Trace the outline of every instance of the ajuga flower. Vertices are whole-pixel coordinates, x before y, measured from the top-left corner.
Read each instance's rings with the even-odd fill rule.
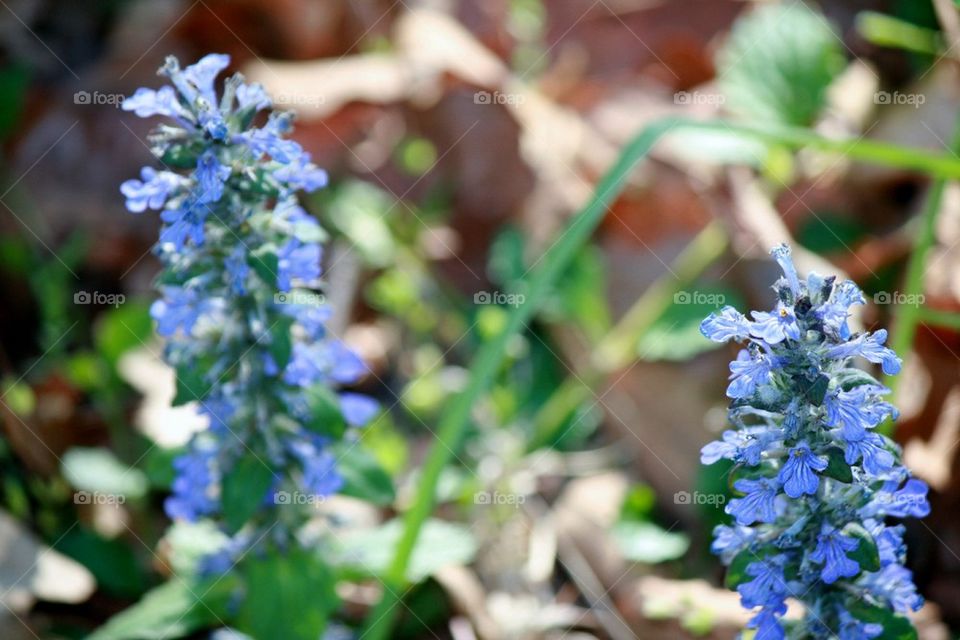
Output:
[[[330,315],[321,295],[311,290],[319,285],[322,229],[296,202],[296,191],[322,188],[327,178],[297,142],[285,138],[292,128],[289,113],[262,114],[272,104],[261,86],[246,84],[239,74],[227,79],[220,94],[215,87],[216,78],[229,64],[229,56],[212,54],[183,69],[173,57],[159,71],[173,84],[156,89],[140,88],[122,107],[142,117],[163,116],[169,120],[151,135],[152,150],[165,170],[144,167],[139,178],[126,181],[120,188],[132,213],[159,209],[163,225],[155,251],[165,266],[158,282],[162,296],[150,309],[159,333],[166,339],[165,358],[177,371],[178,403],[197,400],[200,413],[209,418],[210,428],[196,435],[174,465],[177,475],[165,507],[172,518],[191,520],[203,517],[216,518],[234,539],[211,566],[229,567],[228,556],[243,551],[243,541],[258,539],[257,529],[270,530],[272,539],[293,535],[305,519],[308,500],[274,499],[293,492],[322,497],[343,486],[330,445],[348,429],[368,422],[378,410],[375,401],[355,393],[340,393],[330,387],[354,382],[365,373],[362,361],[326,331],[324,323]]]
[[[712,549],[729,566],[728,583],[740,593],[742,604],[756,613],[747,626],[756,631],[755,640],[816,638],[866,639],[899,635],[910,624],[901,614],[923,605],[904,563],[903,527],[888,523],[888,519],[928,515],[927,486],[902,467],[899,447],[875,429],[885,419],[898,417],[894,407],[882,399],[889,391],[865,372],[852,366],[854,356],[881,365],[885,374],[899,372],[901,360],[885,345],[886,331],[852,334],[848,322],[850,306],[865,301],[855,284],[813,274],[801,280],[785,245],[771,251],[785,275],[774,286],[778,300],[772,312],[753,312],[749,318],[729,306],[710,316],[700,325],[704,336],[719,342],[734,340],[747,343],[733,362],[727,395],[733,400],[728,419],[736,427],[702,449],[702,462],[709,465],[723,458],[734,462],[732,486],[738,495],[725,507],[735,524],[716,527]],[[804,603],[804,619],[788,623],[783,620],[790,597]]]

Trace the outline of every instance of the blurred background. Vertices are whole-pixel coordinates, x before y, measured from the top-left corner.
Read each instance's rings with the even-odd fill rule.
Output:
[[[264,84],[278,106],[297,113],[296,138],[331,175],[331,185],[305,205],[333,232],[327,293],[340,313],[333,323],[373,369],[362,385],[385,409],[361,437],[398,486],[395,502],[386,509],[342,498],[327,506],[359,533],[345,536],[364,563],[355,580],[341,585],[343,629],[360,620],[370,601],[381,539],[367,531],[407,505],[440,407],[464,385],[471,356],[524,298],[509,285],[533,267],[560,228],[585,203],[626,142],[648,124],[668,115],[814,128],[825,135],[883,140],[936,153],[949,153],[959,104],[960,16],[951,0],[828,1],[816,4],[711,0],[106,0],[81,3],[0,0],[0,583],[0,638],[81,638],[176,571],[179,559],[201,553],[211,534],[170,525],[161,508],[171,480],[170,461],[198,423],[190,408],[171,409],[173,374],[162,365],[148,310],[158,264],[150,252],[159,224],[156,216],[127,214],[117,186],[152,161],[147,136],[152,125],[118,109],[123,97],[161,82],[154,73],[169,53],[188,64],[208,52],[230,53],[234,69]],[[844,274],[865,288],[869,301],[857,320],[862,327],[889,327],[906,366],[895,388],[907,464],[932,486],[933,515],[909,526],[910,565],[929,604],[917,615],[922,639],[960,638],[960,468],[960,334],[960,191],[949,183],[929,215],[931,178],[717,133],[671,133],[639,168],[541,311],[516,340],[490,394],[476,408],[466,449],[444,476],[438,510],[418,559],[421,582],[410,595],[397,638],[732,638],[746,619],[708,548],[711,528],[724,519],[725,469],[699,466],[699,448],[724,428],[726,364],[736,352],[699,337],[698,322],[717,307],[767,308],[776,271],[765,252],[781,240],[794,245],[801,269]],[[922,268],[905,284],[905,267],[920,254]],[[182,634],[209,637],[202,624]]]

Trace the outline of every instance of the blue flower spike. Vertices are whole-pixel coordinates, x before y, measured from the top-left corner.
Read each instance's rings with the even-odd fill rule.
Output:
[[[143,167],[139,178],[123,182],[121,192],[131,213],[158,210],[163,224],[155,251],[164,267],[157,284],[162,296],[150,308],[159,333],[165,340],[164,359],[177,371],[177,404],[195,401],[201,414],[209,419],[209,428],[194,435],[174,465],[176,476],[165,508],[175,520],[213,519],[230,535],[230,544],[200,566],[223,571],[255,541],[266,536],[282,545],[295,541],[303,525],[316,514],[312,500],[338,491],[344,484],[332,446],[376,417],[380,406],[368,396],[340,390],[367,374],[362,360],[326,330],[330,312],[319,295],[323,230],[297,203],[297,192],[322,188],[328,178],[298,143],[285,137],[291,132],[291,115],[275,111],[257,119],[272,103],[260,85],[246,83],[239,73],[227,79],[219,93],[216,78],[231,65],[227,55],[211,54],[183,69],[175,58],[169,57],[159,73],[171,83],[158,89],[140,88],[122,107],[140,117],[160,116],[168,120],[151,135],[152,151],[164,168]]]
[[[710,465],[724,458],[734,464],[732,486],[737,495],[725,508],[734,523],[716,527],[711,549],[728,567],[728,584],[739,592],[743,606],[754,611],[747,627],[755,640],[866,640],[887,637],[909,637],[913,627],[905,615],[924,604],[905,565],[904,527],[889,522],[891,518],[924,517],[929,513],[928,488],[902,465],[900,448],[876,428],[887,419],[897,419],[897,409],[882,399],[890,390],[852,363],[855,357],[879,365],[887,376],[900,372],[901,360],[885,345],[886,330],[853,334],[848,323],[851,306],[866,302],[855,283],[812,274],[801,280],[786,244],[770,252],[784,273],[776,283],[777,302],[772,312],[754,311],[749,317],[728,306],[702,321],[701,332],[716,342],[736,341],[744,346],[730,366],[731,380],[726,395],[732,399],[728,420],[736,427],[702,449],[701,462]],[[804,604],[801,619],[784,619],[790,598]]]

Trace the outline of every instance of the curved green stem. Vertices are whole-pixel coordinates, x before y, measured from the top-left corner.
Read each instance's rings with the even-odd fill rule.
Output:
[[[906,169],[918,170],[946,178],[960,178],[960,159],[868,140],[835,140],[824,138],[808,130],[776,126],[747,126],[720,121],[700,122],[682,118],[669,118],[649,125],[627,145],[613,166],[602,178],[594,195],[582,211],[573,217],[530,274],[514,291],[525,295],[525,303],[512,309],[502,330],[481,347],[470,367],[471,375],[466,388],[454,397],[441,414],[434,442],[422,466],[420,481],[413,503],[404,516],[404,529],[391,564],[383,577],[384,591],[379,603],[368,615],[363,640],[386,640],[393,625],[402,591],[407,587],[407,568],[422,525],[433,511],[437,484],[443,470],[461,446],[469,422],[472,406],[486,390],[501,366],[510,339],[523,328],[547,296],[550,289],[604,217],[608,205],[621,191],[631,171],[663,135],[676,128],[728,132],[794,148],[808,147],[842,154],[854,159]]]
[[[926,272],[927,256],[936,240],[936,220],[940,211],[948,176],[938,176],[931,186],[919,220],[920,226],[907,266],[903,286],[902,294],[918,301],[923,292],[923,277]],[[919,305],[900,305],[897,309],[891,333],[889,347],[902,357],[906,356],[912,346],[918,325],[929,312]],[[960,118],[958,118],[949,149],[954,155],[960,150]],[[895,398],[898,387],[899,377],[889,379],[888,384]],[[879,428],[883,432],[889,434],[893,432],[893,422],[888,420]]]

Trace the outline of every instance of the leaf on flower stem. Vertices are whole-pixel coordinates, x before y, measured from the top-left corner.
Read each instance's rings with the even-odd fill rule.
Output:
[[[917,632],[908,618],[897,614],[890,608],[871,605],[862,600],[855,600],[847,603],[847,609],[855,618],[863,622],[880,624],[883,628],[882,640],[917,640],[918,636]]]
[[[172,402],[173,407],[179,406],[191,402],[203,400],[208,394],[213,385],[207,379],[205,368],[195,362],[187,366],[181,366],[176,368],[176,394]]]
[[[849,466],[844,459],[844,453],[838,448],[834,447],[827,450],[828,465],[823,474],[844,483],[851,483],[853,480],[852,472]]]
[[[189,146],[182,144],[173,144],[168,147],[161,158],[161,162],[167,167],[177,169],[193,169],[197,163],[197,158],[202,151],[194,146]]]
[[[746,572],[747,567],[753,562],[759,559],[757,553],[748,548],[737,554],[731,562],[727,570],[725,580],[725,584],[730,590],[735,590],[739,585],[752,579]]]
[[[847,553],[848,557],[857,562],[863,571],[874,572],[879,571],[881,567],[878,549],[876,543],[871,535],[861,525],[854,523],[850,523],[843,528],[843,535],[855,539],[859,540],[859,546],[854,550]]]
[[[263,461],[251,453],[243,457],[225,474],[222,484],[222,505],[225,524],[229,533],[237,532],[258,510],[274,480],[273,470]]]
[[[339,400],[334,392],[324,385],[315,385],[305,390],[308,405],[311,419],[303,425],[315,433],[337,439],[342,437],[346,429],[346,423],[340,407]]]
[[[294,322],[294,318],[287,316],[280,316],[269,330],[270,338],[269,351],[275,363],[279,370],[284,370],[290,360],[292,352],[292,341],[291,328]]]
[[[276,288],[279,269],[279,259],[276,252],[276,248],[272,245],[265,245],[250,254],[248,261],[249,265],[259,277],[262,280],[272,288]]]
[[[333,446],[331,451],[337,460],[337,468],[345,483],[339,493],[368,501],[379,506],[387,506],[393,503],[395,497],[395,493],[393,481],[389,474],[382,468],[375,458],[358,443],[343,442]]]
[[[813,381],[807,380],[804,385],[804,394],[807,400],[812,404],[817,407],[821,406],[829,386],[830,378],[824,374],[820,373]]]

